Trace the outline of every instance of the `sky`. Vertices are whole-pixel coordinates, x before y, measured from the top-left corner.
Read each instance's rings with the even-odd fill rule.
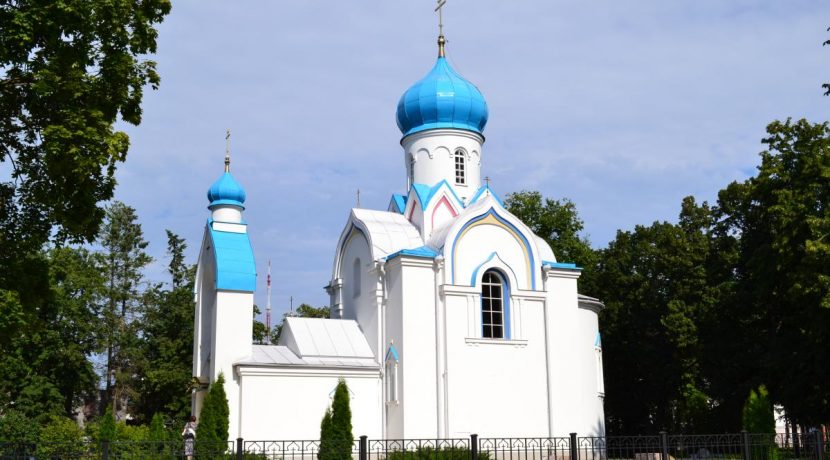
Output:
[[[726,184],[754,175],[767,123],[777,119],[804,118],[818,123],[829,119],[830,97],[822,96],[821,84],[830,80],[830,48],[821,45],[830,35],[830,2],[819,0],[592,0],[519,1],[449,0],[443,10],[448,60],[455,70],[478,86],[487,100],[490,114],[482,156],[482,171],[497,194],[534,189],[551,198],[574,201],[593,247],[605,247],[618,231],[660,220],[676,221],[681,199],[689,195],[712,202]],[[394,111],[401,94],[430,70],[436,58],[437,19],[432,0],[373,2],[333,0],[298,1],[250,0],[243,2],[212,0],[178,0],[159,29],[158,51],[153,57],[163,80],[158,91],[146,90],[140,126],[121,125],[132,141],[127,161],[118,168],[116,198],[136,208],[154,260],[146,275],[150,281],[166,280],[166,228],[187,239],[189,261],[195,263],[208,213],[206,190],[223,173],[226,128],[231,129],[232,174],[248,191],[245,214],[259,273],[255,303],[264,307],[266,262],[271,259],[274,318],[288,310],[289,298],[321,307],[329,302],[323,288],[330,279],[336,243],[360,189],[361,207],[385,210],[391,194],[405,192],[406,173]]]

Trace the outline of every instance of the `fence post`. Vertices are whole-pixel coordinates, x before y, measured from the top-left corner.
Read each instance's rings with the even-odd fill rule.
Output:
[[[816,460],[823,460],[824,456],[824,442],[822,433],[820,429],[819,429],[814,432],[815,437],[816,455]]]
[[[668,436],[666,431],[660,431],[661,458],[661,460],[669,460],[669,455]]]
[[[800,434],[797,428],[797,426],[793,421],[791,432],[795,458],[801,458],[801,449]]]
[[[102,460],[107,460],[109,459],[110,441],[106,440],[105,440],[103,441],[102,442]]]
[[[751,460],[751,453],[750,448],[749,433],[745,430],[741,430],[742,448],[743,460]]]
[[[471,434],[470,437],[470,446],[471,460],[476,460],[478,456],[478,450],[479,446],[478,439],[478,434]]]
[[[236,460],[243,460],[244,456],[243,451],[243,438],[239,436],[236,440]]]
[[[570,433],[570,454],[571,460],[578,460],[579,456],[577,442],[577,433],[573,432],[575,433]]]
[[[361,435],[359,439],[360,439],[359,444],[359,460],[368,460],[368,439],[367,435]]]

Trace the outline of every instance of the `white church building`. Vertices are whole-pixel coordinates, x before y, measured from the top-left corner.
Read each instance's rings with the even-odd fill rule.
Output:
[[[476,434],[493,437],[532,437],[604,435],[603,380],[598,315],[603,306],[598,300],[578,294],[579,266],[558,260],[548,244],[505,208],[497,195],[482,180],[484,130],[489,112],[481,92],[451,68],[444,56],[444,36],[440,36],[437,62],[428,74],[402,94],[397,109],[407,186],[406,193],[392,195],[387,210],[352,208],[336,246],[331,277],[326,288],[330,296],[331,319],[287,318],[277,345],[252,345],[253,294],[257,283],[254,256],[243,216],[245,192],[230,172],[227,157],[225,172],[209,189],[210,211],[198,260],[193,373],[205,387],[224,373],[230,412],[230,438],[318,440],[321,420],[339,378],[345,379],[351,392],[353,433],[374,439],[455,438]],[[206,391],[197,391],[193,398],[193,413],[198,415]]]

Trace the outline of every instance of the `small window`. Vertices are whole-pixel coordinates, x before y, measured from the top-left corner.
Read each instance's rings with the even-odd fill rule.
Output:
[[[409,179],[408,189],[411,188],[411,185],[414,184],[414,170],[415,160],[414,156],[410,155],[409,158],[409,175],[408,179]]]
[[[398,364],[399,360],[397,351],[391,343],[386,355],[386,363],[385,367],[386,379],[386,399],[387,403],[394,404],[398,404],[398,389],[397,380]]]
[[[461,149],[456,150],[454,155],[455,173],[455,180],[456,184],[466,184],[465,165],[465,152]]]
[[[597,391],[600,396],[603,396],[605,392],[604,385],[604,377],[602,355],[602,349],[599,340],[599,334],[597,334],[597,342],[595,346],[596,376],[597,376]]]
[[[353,297],[358,297],[361,293],[361,263],[359,258],[355,259],[353,267]]]
[[[481,304],[482,306],[482,337],[487,338],[508,338],[508,334],[506,330],[505,311],[505,284],[501,275],[497,272],[493,270],[489,270],[483,275],[482,282]]]

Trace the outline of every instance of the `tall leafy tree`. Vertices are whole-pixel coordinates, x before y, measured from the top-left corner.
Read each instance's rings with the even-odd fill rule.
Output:
[[[153,286],[144,296],[144,307],[142,313],[142,338],[140,346],[140,367],[141,379],[137,382],[138,398],[136,409],[140,420],[146,421],[161,413],[167,418],[178,422],[186,419],[190,412],[190,390],[193,343],[194,303],[193,298],[195,267],[185,264],[184,253],[187,247],[184,239],[167,229],[169,263],[168,272],[171,278],[170,283]]]
[[[98,269],[94,255],[84,249],[56,248],[44,253],[35,253],[26,258],[23,267],[32,267],[31,273],[19,273],[21,280],[30,283],[31,290],[26,289],[23,296],[7,292],[0,299],[0,413],[15,408],[36,421],[45,423],[54,415],[69,415],[96,387],[95,371],[89,357],[98,347],[97,317],[101,303],[103,279]],[[45,279],[39,279],[41,273],[46,274]]]
[[[103,337],[106,354],[106,373],[104,377],[106,386],[106,403],[111,405],[113,411],[117,412],[120,403],[135,397],[134,380],[139,351],[139,330],[140,324],[136,319],[142,297],[141,288],[143,269],[153,260],[145,251],[148,244],[144,239],[141,227],[134,209],[120,202],[115,202],[107,208],[106,217],[100,239],[101,251],[101,268],[106,277],[106,303],[103,314],[104,333]]]
[[[736,301],[747,308],[745,321],[757,345],[755,353],[762,380],[766,383],[773,401],[783,404],[789,417],[800,424],[815,425],[830,419],[830,388],[823,384],[830,372],[830,362],[822,357],[822,351],[830,349],[830,126],[827,122],[814,124],[804,120],[772,122],[767,128],[766,150],[761,153],[761,163],[756,176],[742,183],[732,183],[718,195],[723,231],[738,235],[740,256],[735,266],[737,292]]]
[[[638,225],[633,231],[618,231],[616,238],[601,252],[596,277],[597,294],[607,305],[600,317],[605,359],[606,411],[610,433],[625,434],[656,432],[662,429],[676,431],[693,431],[707,411],[710,399],[706,393],[708,384],[700,370],[701,344],[699,340],[699,327],[707,311],[714,307],[717,292],[712,288],[707,272],[710,255],[710,241],[708,230],[711,224],[711,212],[706,204],[698,206],[691,197],[683,201],[679,224],[658,221],[647,227]]]
[[[0,3],[0,160],[11,173],[0,184],[0,253],[10,257],[39,247],[51,236],[89,242],[94,238],[104,213],[97,203],[111,198],[115,184],[114,176],[117,164],[125,159],[129,143],[127,135],[113,128],[118,119],[137,126],[141,120],[141,102],[145,85],[157,88],[160,80],[154,62],[145,58],[156,51],[157,32],[154,28],[170,10],[170,0],[130,0],[114,2],[103,0],[78,0],[52,1],[22,0]]]

